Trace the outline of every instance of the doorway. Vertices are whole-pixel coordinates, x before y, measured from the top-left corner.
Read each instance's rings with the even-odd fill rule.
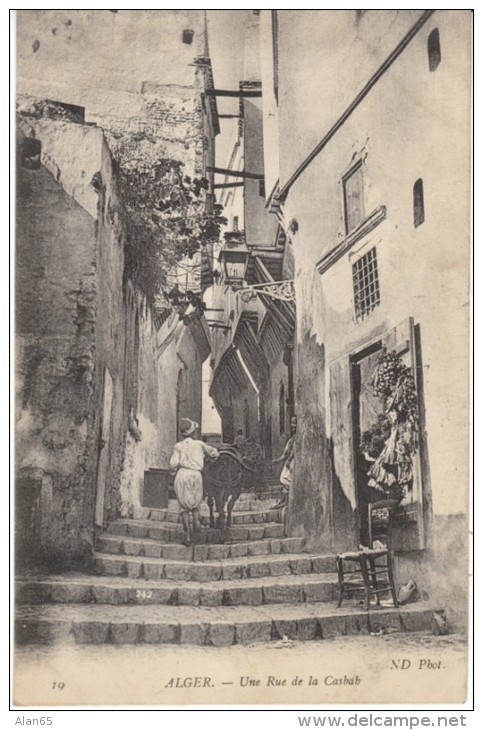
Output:
[[[364,545],[368,545],[368,505],[373,499],[373,491],[368,484],[369,480],[368,472],[372,464],[364,455],[361,443],[363,435],[374,428],[384,414],[384,405],[382,400],[374,391],[371,385],[373,373],[382,349],[382,342],[377,342],[351,358],[352,380],[352,405],[354,463],[356,490],[356,499],[358,511],[358,520],[359,542]]]
[[[101,528],[103,525],[105,496],[105,491],[109,470],[110,439],[111,427],[111,420],[113,393],[113,381],[109,371],[106,367],[104,370],[103,397],[102,417],[98,447],[97,479],[95,513],[95,524]]]

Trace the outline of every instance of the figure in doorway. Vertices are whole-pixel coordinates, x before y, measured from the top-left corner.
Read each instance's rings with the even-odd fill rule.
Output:
[[[272,463],[278,463],[285,462],[280,477],[280,482],[282,486],[283,492],[281,500],[275,505],[275,508],[280,508],[285,507],[288,503],[288,498],[293,479],[293,470],[295,451],[295,444],[297,424],[297,417],[293,416],[291,419],[290,424],[291,435],[287,442],[283,452],[278,458],[272,460]]]
[[[187,546],[191,544],[201,529],[199,508],[203,498],[203,483],[202,474],[205,462],[205,457],[211,460],[216,460],[219,455],[217,449],[196,438],[196,433],[199,427],[197,423],[188,418],[182,418],[180,426],[182,440],[175,444],[170,460],[170,472],[175,475],[174,488],[179,505],[185,533]]]
[[[244,445],[245,445],[246,441],[246,440],[241,429],[239,429],[235,437],[234,442],[235,447],[238,449]]]

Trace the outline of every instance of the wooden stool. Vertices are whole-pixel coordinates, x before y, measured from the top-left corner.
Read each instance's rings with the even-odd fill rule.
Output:
[[[380,593],[390,592],[395,607],[398,606],[392,568],[392,559],[389,549],[368,549],[338,554],[336,560],[339,588],[338,607],[340,607],[344,598],[348,598],[352,593],[364,592],[364,610],[369,610],[371,597],[375,597],[376,605],[380,605]],[[354,565],[350,571],[345,569],[345,562]]]

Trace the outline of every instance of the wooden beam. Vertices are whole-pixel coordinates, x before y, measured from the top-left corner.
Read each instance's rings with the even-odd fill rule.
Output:
[[[242,117],[238,114],[218,114],[218,118],[221,119],[239,119]]]
[[[206,96],[225,97],[252,98],[259,98],[263,95],[261,89],[257,90],[233,90],[211,89],[206,89],[204,93]]]
[[[259,180],[265,179],[263,174],[257,174],[244,171],[237,171],[225,168],[207,166],[206,171],[220,174],[228,176],[245,178]]]
[[[244,182],[231,182],[233,183],[214,184],[214,189],[235,188],[244,186]]]

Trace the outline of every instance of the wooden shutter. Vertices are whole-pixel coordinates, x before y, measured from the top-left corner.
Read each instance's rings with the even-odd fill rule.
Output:
[[[356,486],[354,475],[352,404],[351,366],[349,357],[346,356],[330,365],[330,409],[332,453],[332,500],[331,517],[334,549],[348,550],[357,547],[358,541]]]
[[[425,530],[424,525],[426,496],[421,465],[421,452],[425,447],[425,436],[420,419],[419,449],[413,457],[414,479],[413,483],[411,504],[402,507],[395,520],[392,541],[395,552],[423,550],[425,546]],[[422,393],[417,384],[421,384],[419,354],[416,349],[414,322],[412,317],[405,320],[386,334],[382,340],[388,351],[395,350],[406,365],[412,369],[418,393],[419,412],[422,413]]]

